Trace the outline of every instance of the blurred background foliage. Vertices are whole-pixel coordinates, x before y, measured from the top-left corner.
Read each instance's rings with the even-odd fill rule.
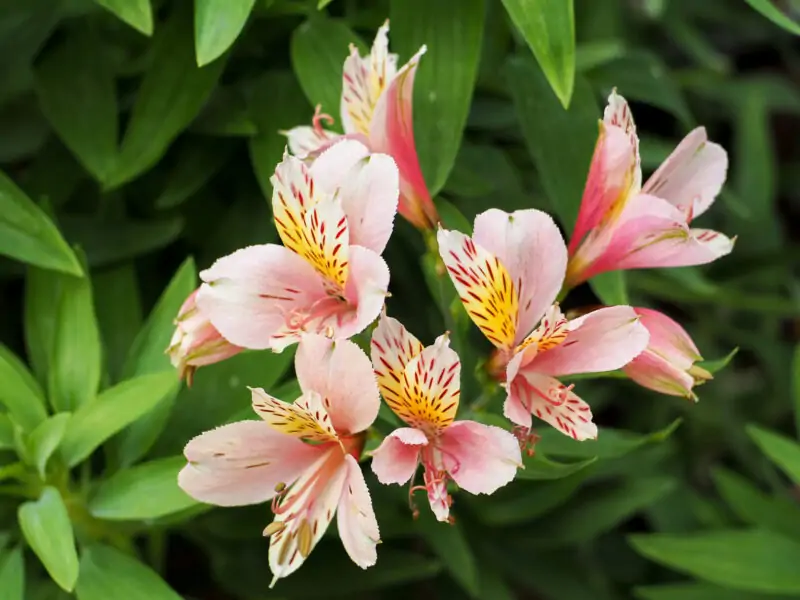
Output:
[[[788,0],[574,0],[522,0],[8,0],[0,5],[0,222],[0,274],[0,537],[0,598],[49,600],[77,595],[81,600],[319,598],[442,598],[586,600],[745,600],[800,597],[800,444],[800,319],[800,44],[800,3]],[[316,103],[338,118],[342,62],[352,41],[364,50],[387,15],[391,19],[390,44],[403,62],[425,42],[415,93],[415,132],[423,170],[446,225],[466,231],[478,211],[535,207],[555,213],[567,232],[575,218],[605,96],[615,87],[633,103],[646,171],[653,170],[691,127],[701,123],[732,155],[728,183],[703,225],[739,237],[734,253],[710,267],[636,272],[599,279],[569,295],[567,309],[609,301],[659,308],[684,323],[717,376],[698,390],[699,404],[651,393],[615,376],[577,382],[601,426],[600,441],[578,444],[542,426],[542,440],[516,482],[491,497],[456,496],[454,527],[435,523],[426,511],[413,522],[401,489],[381,486],[367,473],[382,532],[378,566],[363,572],[349,562],[336,539],[324,539],[301,571],[268,592],[267,543],[259,534],[269,518],[267,506],[216,510],[193,503],[174,485],[185,441],[206,429],[250,415],[245,385],[268,387],[285,400],[296,397],[291,354],[246,353],[199,371],[192,390],[180,389],[164,352],[180,304],[197,283],[197,271],[240,246],[277,241],[269,210],[270,176],[286,145],[279,131],[309,121]],[[388,310],[426,343],[448,328],[464,362],[464,412],[490,422],[499,415],[500,393],[479,376],[487,344],[456,307],[450,281],[438,275],[418,232],[401,219],[385,256],[393,272]]]

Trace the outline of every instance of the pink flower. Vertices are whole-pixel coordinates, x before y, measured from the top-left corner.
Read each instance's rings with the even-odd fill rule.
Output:
[[[263,532],[270,536],[269,563],[275,581],[296,571],[319,542],[336,513],[340,540],[351,559],[363,569],[375,564],[379,531],[366,484],[357,460],[363,447],[365,431],[376,418],[380,403],[376,383],[369,360],[362,350],[350,341],[333,341],[311,333],[300,342],[295,360],[296,372],[303,394],[292,404],[276,399],[260,389],[252,389],[253,407],[263,420],[235,422],[204,433],[189,442],[184,451],[188,463],[177,477],[180,487],[197,500],[221,506],[236,506],[260,503],[271,499],[275,519]]]
[[[647,349],[622,369],[634,381],[640,385],[664,394],[685,397],[697,401],[697,397],[693,391],[693,387],[713,378],[709,372],[693,363],[703,360],[696,346],[688,334],[678,323],[658,311],[642,308],[635,308],[636,313],[640,316],[641,322],[651,334]]]
[[[555,378],[565,375],[606,371],[621,368],[646,348],[648,333],[631,307],[619,306],[605,308],[573,320],[567,320],[554,302],[563,284],[568,252],[557,226],[546,213],[532,209],[507,213],[493,208],[475,218],[473,238],[456,231],[439,230],[438,237],[440,253],[467,313],[497,349],[490,366],[499,379],[505,379],[508,394],[504,409],[505,416],[521,427],[520,436],[527,440],[533,414],[575,439],[596,438],[597,432],[589,406],[572,391],[573,386],[564,386]]]
[[[274,190],[272,200],[274,219],[284,246],[269,244],[246,247],[218,260],[200,275],[204,282],[198,297],[198,304],[221,334],[231,342],[243,347],[278,351],[298,341],[304,332],[321,333],[336,339],[345,339],[360,332],[379,315],[387,293],[389,278],[388,268],[381,256],[391,234],[398,196],[398,171],[390,156],[371,153],[362,143],[352,140],[341,140],[323,152],[310,168],[297,158],[287,155],[277,167],[272,180]]]
[[[229,343],[214,327],[196,305],[197,289],[186,298],[175,321],[176,328],[167,351],[170,357],[172,365],[178,369],[180,378],[186,378],[188,384],[191,385],[194,372],[198,367],[212,364],[226,359],[240,352],[242,348]]]
[[[710,207],[725,181],[728,163],[727,154],[722,147],[708,141],[705,129],[701,127],[691,131],[643,186],[636,129],[627,102],[614,91],[610,96],[595,149],[576,225],[569,247],[570,259],[566,277],[568,286],[572,287],[600,273],[615,270],[698,265],[711,262],[729,253],[735,241],[716,231],[690,228],[691,221]]]
[[[514,435],[502,429],[471,421],[455,421],[460,392],[460,362],[456,353],[451,349],[446,335],[440,336],[433,346],[425,347],[397,321],[383,314],[372,338],[371,349],[372,361],[382,396],[393,412],[409,426],[397,429],[389,435],[373,453],[372,468],[382,484],[404,484],[413,478],[419,462],[424,466],[424,486],[411,486],[410,495],[418,489],[426,489],[431,508],[438,520],[448,522],[451,499],[447,490],[447,482],[452,479],[460,487],[473,494],[490,494],[511,481],[521,465],[520,449]]]
[[[424,45],[401,69],[397,69],[397,55],[388,52],[388,20],[378,31],[371,53],[365,57],[360,56],[357,48],[352,44],[343,68],[343,87],[340,110],[345,137],[361,140],[374,151],[389,154],[397,163],[400,175],[400,198],[398,212],[419,229],[434,228],[439,219],[422,174],[415,147],[412,115],[414,78],[420,57],[427,50]],[[331,117],[321,113],[318,106],[311,126],[298,126],[286,132],[290,150],[300,158],[315,157],[317,153],[342,136],[322,128],[321,121],[334,122]]]

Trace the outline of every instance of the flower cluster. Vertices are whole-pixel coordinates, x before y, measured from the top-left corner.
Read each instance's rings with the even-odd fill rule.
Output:
[[[345,135],[334,134],[320,125],[331,118],[317,110],[312,125],[288,130],[289,149],[272,176],[274,221],[282,243],[247,247],[222,258],[200,274],[203,282],[182,307],[169,353],[183,378],[197,368],[227,358],[244,349],[269,349],[277,353],[296,343],[295,370],[302,394],[290,403],[251,388],[253,409],[261,420],[235,422],[191,439],[184,452],[188,462],[178,478],[181,488],[198,500],[226,507],[271,501],[274,520],[263,531],[270,539],[269,562],[275,581],[299,569],[336,515],[341,542],[352,560],[364,569],[376,563],[379,528],[360,464],[368,431],[377,417],[381,398],[404,424],[386,436],[370,454],[374,474],[382,484],[409,484],[410,503],[416,514],[413,492],[424,490],[436,519],[449,522],[454,486],[473,494],[490,494],[512,481],[535,440],[533,415],[576,440],[594,439],[598,434],[589,404],[559,377],[622,369],[634,382],[662,393],[697,399],[692,388],[711,376],[696,364],[701,358],[689,335],[673,320],[652,309],[612,305],[566,317],[559,303],[568,290],[599,273],[622,269],[691,265],[709,262],[731,251],[734,242],[718,232],[689,228],[691,220],[709,208],[724,181],[728,164],[724,149],[707,141],[704,129],[696,128],[643,186],[635,127],[627,102],[613,91],[603,119],[576,226],[568,246],[550,215],[533,209],[507,213],[493,208],[476,216],[472,235],[438,227],[438,254],[470,318],[495,348],[485,367],[505,389],[504,415],[511,423],[507,429],[459,418],[461,365],[446,332],[427,347],[384,309],[391,274],[382,254],[390,238],[397,212],[422,230],[438,226],[438,217],[419,168],[411,123],[414,74],[424,47],[401,69],[388,49],[388,24],[380,29],[370,55],[364,58],[354,48],[344,64],[341,114]],[[368,356],[351,338],[367,330],[374,322]],[[421,465],[422,485],[412,483]]]

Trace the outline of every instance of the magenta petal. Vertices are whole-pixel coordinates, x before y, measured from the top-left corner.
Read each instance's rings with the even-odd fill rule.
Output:
[[[384,484],[404,484],[411,479],[417,467],[421,447],[428,444],[427,438],[422,431],[412,428],[398,428],[385,438],[381,444],[372,454],[371,468],[380,482]]]

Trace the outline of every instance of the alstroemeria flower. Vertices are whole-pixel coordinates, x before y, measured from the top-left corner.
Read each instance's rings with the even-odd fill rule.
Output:
[[[390,272],[381,255],[392,232],[398,197],[398,173],[394,161],[387,155],[373,154],[357,140],[342,140],[323,152],[310,168],[297,158],[286,154],[271,179],[274,190],[272,200],[274,219],[284,246],[269,244],[246,247],[218,260],[200,275],[204,283],[198,297],[198,304],[221,334],[232,343],[248,348],[280,350],[296,342],[306,332],[322,333],[336,339],[345,339],[360,332],[379,315],[387,293]]]
[[[420,57],[427,50],[424,45],[401,69],[397,69],[397,55],[388,52],[388,34],[389,26],[388,21],[378,30],[370,55],[362,58],[354,45],[350,45],[350,54],[344,62],[343,87],[340,110],[345,136],[360,140],[374,151],[389,154],[396,161],[400,174],[400,197],[398,213],[420,229],[435,227],[439,220],[421,171],[415,146],[412,114],[414,79]],[[321,113],[318,106],[311,126],[298,126],[286,132],[290,151],[300,158],[312,157],[342,136],[323,128],[320,121],[333,122],[331,117]]]
[[[643,308],[635,308],[636,313],[640,316],[640,320],[650,333],[648,348],[622,369],[634,381],[640,385],[664,394],[684,397],[697,401],[693,387],[713,378],[707,370],[694,364],[702,358],[694,342],[685,330],[676,322],[659,311]]]
[[[237,506],[261,503],[271,499],[275,519],[263,532],[270,537],[269,564],[275,581],[292,573],[300,567],[322,537],[335,515],[342,544],[353,561],[364,569],[376,563],[379,532],[368,489],[358,462],[364,443],[364,432],[376,419],[380,404],[376,382],[368,357],[351,341],[332,341],[322,336],[309,334],[300,342],[295,360],[296,374],[303,393],[294,403],[286,403],[269,395],[261,389],[252,389],[253,408],[264,421],[239,421],[204,433],[189,442],[184,451],[188,464],[177,477],[180,487],[196,500],[220,506]]]
[[[570,259],[566,279],[569,286],[574,286],[598,274],[612,270],[688,266],[708,263],[730,252],[735,241],[718,232],[690,227],[691,221],[710,207],[725,181],[728,163],[727,154],[721,146],[708,141],[705,128],[699,127],[690,132],[643,186],[636,129],[629,107],[624,98],[612,91],[602,122],[576,224],[569,246]]]
[[[175,321],[176,328],[166,352],[169,354],[172,365],[178,369],[180,379],[186,378],[187,383],[191,385],[194,372],[198,367],[209,365],[226,359],[242,351],[240,347],[233,345],[224,338],[220,334],[196,305],[197,289],[186,298]]]
[[[424,486],[411,486],[410,496],[418,489],[425,489],[432,510],[439,521],[448,521],[451,498],[447,490],[447,481],[452,480],[461,488],[473,494],[490,494],[511,481],[522,463],[519,445],[512,434],[500,428],[467,420],[455,421],[460,395],[460,363],[458,355],[451,349],[446,335],[440,336],[432,346],[425,347],[396,320],[383,314],[373,335],[371,346],[372,361],[382,396],[393,412],[409,426],[397,429],[389,435],[373,453],[372,468],[381,483],[402,485],[412,479],[419,464],[423,465]]]
[[[648,333],[631,307],[618,306],[601,309],[578,319],[567,320],[554,302],[562,286],[567,262],[567,250],[557,226],[547,214],[532,208],[512,213],[491,209],[475,217],[473,238],[456,231],[439,230],[438,236],[440,253],[468,315],[497,349],[492,361],[493,373],[506,381],[508,395],[504,409],[505,416],[521,427],[526,439],[534,415],[577,440],[597,437],[589,406],[556,378],[571,374],[601,372],[621,368],[647,347]]]

